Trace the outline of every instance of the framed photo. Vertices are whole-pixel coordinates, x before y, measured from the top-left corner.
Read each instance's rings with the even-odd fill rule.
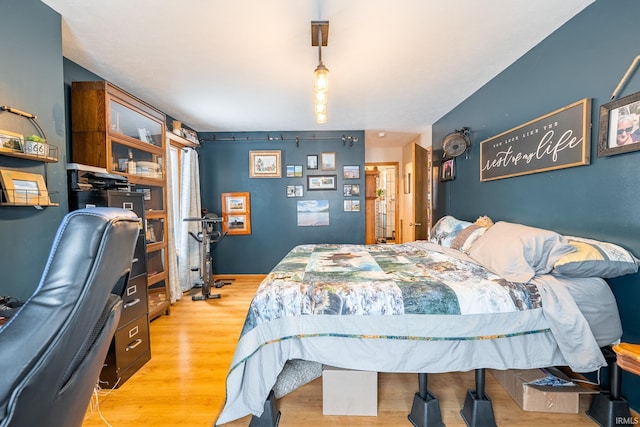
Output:
[[[451,158],[452,159],[443,160],[440,181],[449,181],[454,179],[455,177],[455,169],[454,171],[455,163],[455,159]]]
[[[318,169],[318,155],[307,155],[307,169],[309,169],[313,170]]]
[[[297,226],[301,227],[304,226],[326,226],[330,225],[329,206],[329,200],[304,200],[297,202]]]
[[[638,121],[640,117],[640,92],[636,93],[602,105],[600,108],[599,129],[597,153],[598,157],[607,156],[640,150],[640,129],[638,125]]]
[[[250,201],[250,192],[235,192],[231,193],[221,193],[222,207],[222,224],[223,232],[232,235],[238,235],[251,234]]]
[[[0,152],[24,152],[24,140],[23,135],[3,130],[0,130]]]
[[[303,186],[301,185],[288,185],[287,188],[287,197],[303,197]]]
[[[250,178],[281,178],[281,150],[259,151],[252,150],[249,151],[250,159]]]
[[[302,165],[287,165],[286,168],[286,176],[289,177],[302,177]]]
[[[358,184],[344,184],[343,187],[343,196],[345,197],[356,196],[360,196],[360,185]]]
[[[307,175],[307,191],[324,190],[337,190],[337,175],[317,175],[313,176]]]
[[[326,170],[324,171],[332,170],[336,170],[336,153],[334,152],[323,152],[325,153],[321,153],[321,170]]]
[[[344,200],[343,207],[343,211],[346,212],[359,212],[360,210],[360,200]]]
[[[34,206],[43,205],[51,205],[51,203],[43,175],[5,169],[0,169],[0,182],[3,188],[4,200],[7,204],[16,205]]]
[[[359,165],[355,165],[351,166],[343,166],[343,178],[346,179],[359,179],[360,177],[360,169]]]

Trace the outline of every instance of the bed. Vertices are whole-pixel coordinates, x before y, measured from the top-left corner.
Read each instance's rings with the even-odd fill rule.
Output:
[[[551,231],[504,222],[483,226],[445,216],[434,227],[432,240],[400,244],[353,245],[321,244],[296,246],[286,255],[261,283],[251,303],[227,378],[227,399],[216,424],[223,424],[250,414],[259,416],[265,408],[265,402],[288,361],[297,360],[343,368],[383,372],[439,373],[489,368],[498,369],[523,369],[567,365],[577,372],[592,372],[606,365],[600,347],[618,342],[622,333],[616,302],[604,278],[638,271],[638,260],[622,248],[608,243],[560,235]]]

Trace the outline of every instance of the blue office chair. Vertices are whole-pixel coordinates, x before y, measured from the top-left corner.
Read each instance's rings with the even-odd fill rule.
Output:
[[[0,426],[22,427],[41,426],[81,426],[86,411],[97,382],[112,338],[118,323],[122,307],[121,294],[126,284],[131,266],[135,242],[139,232],[139,218],[131,212],[117,208],[94,208],[75,211],[66,215],[59,228],[40,282],[33,294],[24,304],[0,329]]]

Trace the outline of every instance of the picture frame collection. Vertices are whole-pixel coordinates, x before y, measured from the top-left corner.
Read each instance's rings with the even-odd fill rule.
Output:
[[[287,184],[285,188],[286,198],[301,198],[305,197],[305,192],[337,191],[339,178],[337,156],[336,152],[322,152],[318,154],[306,154],[306,165],[294,164],[288,164],[283,166],[281,162],[282,154],[280,150],[250,150],[249,154],[250,178],[281,178],[284,170],[284,178],[306,178],[306,184]],[[361,183],[344,183],[342,187],[343,200],[343,212],[359,212],[361,206],[359,198],[361,194]],[[343,165],[342,170],[342,180],[361,180],[361,165]],[[308,209],[308,203],[303,203],[297,209]],[[322,221],[318,221],[315,225],[327,225]],[[305,226],[311,221],[300,221]]]

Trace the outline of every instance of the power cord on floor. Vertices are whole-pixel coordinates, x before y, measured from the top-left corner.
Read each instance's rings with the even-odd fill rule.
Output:
[[[106,398],[117,386],[120,380],[118,377],[118,380],[111,389],[103,389],[100,384],[101,382],[99,379],[94,389],[90,403],[90,408],[92,414],[95,410],[107,427],[111,427],[111,425],[103,415],[100,408],[100,397]]]

